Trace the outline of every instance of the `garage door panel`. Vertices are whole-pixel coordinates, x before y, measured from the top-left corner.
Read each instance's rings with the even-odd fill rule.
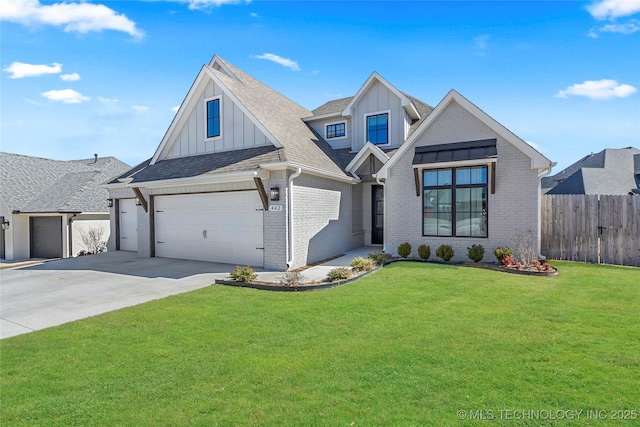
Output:
[[[156,256],[262,266],[264,261],[262,248],[263,244],[263,216],[261,200],[256,192],[237,192],[166,196],[155,196]]]

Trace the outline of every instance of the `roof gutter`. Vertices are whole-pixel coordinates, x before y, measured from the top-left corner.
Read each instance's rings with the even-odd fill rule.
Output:
[[[103,184],[101,188],[113,189],[118,188],[130,188],[134,187],[141,188],[149,188],[174,187],[188,185],[213,184],[238,181],[251,180],[258,178],[267,179],[268,175],[266,171],[259,169],[233,172],[207,175],[207,174],[198,175],[193,177],[169,179],[143,182],[131,182],[112,184]]]
[[[557,164],[557,162],[553,162],[547,167],[542,169],[542,171],[538,173],[538,178],[543,178],[547,176],[551,173],[553,166],[554,168]]]
[[[349,183],[356,184],[360,182],[360,180],[346,175],[341,175],[329,172],[292,162],[278,162],[274,163],[270,163],[260,164],[260,168],[269,170],[288,169],[294,169],[296,170],[304,168],[304,173],[307,174],[331,179]]]

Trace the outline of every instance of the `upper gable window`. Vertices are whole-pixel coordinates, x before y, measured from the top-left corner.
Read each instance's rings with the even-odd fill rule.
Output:
[[[366,116],[366,141],[380,145],[389,143],[389,113],[385,112],[380,114],[370,115]]]
[[[220,97],[216,98],[205,100],[206,110],[206,139],[219,137],[221,134],[221,126],[220,101]]]
[[[335,123],[326,125],[325,132],[325,138],[328,139],[344,138],[346,135],[346,122],[341,122],[339,123]]]

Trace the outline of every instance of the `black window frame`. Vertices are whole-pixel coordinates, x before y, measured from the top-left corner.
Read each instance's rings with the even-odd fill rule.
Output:
[[[206,101],[205,105],[206,123],[206,139],[216,138],[221,136],[221,110],[220,108],[221,102],[220,98],[215,98]],[[215,106],[213,114],[210,114],[209,107],[210,104],[214,104]],[[217,134],[215,131],[215,124],[217,120]]]
[[[339,123],[327,124],[325,130],[325,134],[327,139],[329,139],[342,138],[346,136],[346,122],[341,122]],[[341,134],[338,134],[338,128],[341,128]]]
[[[421,225],[423,237],[458,238],[479,238],[484,239],[489,238],[489,182],[490,178],[488,165],[466,165],[462,166],[427,169],[422,169],[422,201],[421,205],[422,213],[422,220]],[[484,188],[486,197],[483,208],[480,212],[484,218],[485,231],[485,235],[462,235],[458,236],[456,231],[457,216],[458,212],[457,205],[457,189],[464,189],[466,188]],[[448,212],[451,216],[451,235],[425,234],[425,194],[426,190],[445,190],[450,189],[451,205],[451,210]],[[456,171],[460,169],[470,169],[473,168],[484,168],[485,183],[467,184],[457,184],[456,179]],[[425,172],[432,172],[445,171],[447,170],[451,171],[451,183],[446,185],[426,185]],[[472,211],[459,212],[472,214],[478,212]],[[436,211],[437,218],[442,212]]]
[[[381,112],[381,113],[366,115],[365,118],[365,125],[366,141],[370,142],[375,145],[385,145],[390,144],[390,136],[389,127],[390,125],[389,120],[389,116],[390,116],[389,112]],[[374,117],[377,118],[385,115],[386,119],[386,142],[375,142],[371,140],[370,136],[369,119]],[[374,132],[379,132],[378,126]],[[377,135],[376,138],[377,141]]]

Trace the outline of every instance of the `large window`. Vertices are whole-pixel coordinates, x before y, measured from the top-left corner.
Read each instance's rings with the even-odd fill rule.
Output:
[[[329,139],[336,138],[345,137],[345,123],[343,122],[341,123],[331,124],[326,126],[326,138]]]
[[[423,236],[479,237],[487,237],[488,200],[487,195],[487,166],[474,166],[472,167],[463,167],[427,170],[423,171]]]
[[[389,143],[388,120],[388,113],[384,113],[382,114],[372,115],[366,117],[366,125],[367,141],[368,141],[374,144],[385,144]]]
[[[220,126],[220,99],[219,98],[206,101],[206,137],[209,138],[219,137],[221,135]]]

